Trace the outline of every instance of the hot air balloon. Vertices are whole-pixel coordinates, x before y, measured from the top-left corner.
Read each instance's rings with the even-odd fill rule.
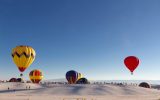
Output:
[[[75,84],[78,79],[78,72],[74,71],[75,70],[71,70],[66,73],[66,78],[69,84]]]
[[[146,82],[143,82],[139,84],[139,87],[150,88],[151,88],[151,85],[150,84]]]
[[[21,78],[17,78],[17,82],[21,82],[24,83],[24,80]]]
[[[12,78],[8,81],[11,82],[17,82],[17,79],[16,78]]]
[[[80,73],[78,73],[78,80],[81,78],[83,78],[83,75]]]
[[[124,59],[124,63],[126,66],[130,71],[133,76],[133,71],[136,69],[139,64],[139,59],[137,57],[133,56],[129,56]]]
[[[85,78],[81,78],[77,80],[76,84],[88,84],[90,82]]]
[[[20,45],[22,46],[18,46],[14,48],[13,47],[12,53],[12,57],[14,62],[17,66],[20,72],[21,72],[20,76],[23,76],[22,72],[24,72],[26,68],[28,68],[33,62],[35,58],[36,53],[35,52],[35,51],[32,47],[28,46]]]
[[[32,70],[29,74],[30,80],[34,83],[39,83],[43,78],[42,72],[40,70],[36,69],[34,70]]]

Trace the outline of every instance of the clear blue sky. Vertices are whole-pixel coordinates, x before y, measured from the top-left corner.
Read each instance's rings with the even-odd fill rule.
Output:
[[[88,79],[97,79],[101,80],[106,79],[113,79],[117,80],[124,79],[160,79],[160,30],[160,0],[0,0],[0,79],[8,79],[11,77],[18,77],[19,71],[11,59],[11,49],[18,45],[30,45],[35,49],[37,54],[36,59],[32,65],[25,71],[24,75],[27,80],[28,78],[28,73],[33,69],[41,69],[44,73],[45,79],[51,79],[64,78],[66,71],[73,69],[84,74]],[[129,71],[125,67],[123,62],[124,58],[129,55],[134,55],[140,58],[140,65],[135,71],[133,76],[131,76]]]

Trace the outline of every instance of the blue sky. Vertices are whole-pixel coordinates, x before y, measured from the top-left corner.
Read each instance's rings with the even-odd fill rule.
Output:
[[[24,72],[24,77],[28,80],[28,73],[33,69],[40,69],[43,71],[45,79],[51,79],[64,78],[67,71],[73,69],[85,75],[88,79],[111,80],[109,79],[118,80],[124,79],[130,80],[139,79],[158,80],[160,77],[160,45],[159,47],[160,39],[160,0],[0,0],[0,79],[8,79],[11,77],[18,77],[19,72],[11,57],[11,49],[18,45],[30,45],[35,49],[37,53],[35,62]],[[140,65],[135,71],[133,77],[124,65],[123,61],[125,57],[130,55],[136,55],[140,60]]]

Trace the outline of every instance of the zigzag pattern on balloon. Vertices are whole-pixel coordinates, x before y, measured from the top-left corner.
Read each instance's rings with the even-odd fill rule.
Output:
[[[31,56],[33,58],[35,58],[35,54],[34,56],[33,53],[29,54],[27,54],[24,52],[20,54],[16,52],[15,51],[12,55],[13,59],[16,54],[19,58],[24,55],[27,59],[28,58]]]

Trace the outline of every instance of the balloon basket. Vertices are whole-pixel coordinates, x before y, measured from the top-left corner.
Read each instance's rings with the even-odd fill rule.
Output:
[[[22,74],[21,72],[20,77],[23,78],[23,73]]]

